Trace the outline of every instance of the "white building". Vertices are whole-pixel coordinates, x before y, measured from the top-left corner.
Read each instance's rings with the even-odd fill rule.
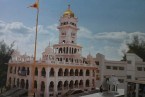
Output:
[[[60,23],[58,27],[59,31],[59,42],[58,44],[54,44],[52,48],[50,45],[49,45],[42,54],[42,59],[36,62],[35,75],[34,87],[35,89],[35,97],[56,97],[56,95],[60,97],[61,95],[70,89],[76,89],[74,88],[80,89],[84,91],[88,91],[92,90],[96,88],[96,77],[97,69],[95,65],[96,64],[90,64],[88,63],[86,58],[82,57],[82,46],[78,45],[77,42],[77,37],[78,25],[77,27],[78,18],[76,18],[74,13],[71,10],[69,6],[68,9],[64,12],[59,21]],[[26,89],[30,92],[32,85],[32,72],[33,56],[31,57],[26,55],[22,55],[17,51],[15,51],[10,62],[9,63],[8,67],[7,80],[7,86],[12,87],[17,87]]]
[[[109,60],[105,59],[105,56],[99,53],[97,55],[96,53],[96,58],[90,57],[91,56],[90,54],[88,60],[93,60],[89,63],[94,64],[96,64],[98,69],[97,78],[97,87],[101,87],[100,86],[102,83],[104,78],[114,75],[118,78],[119,82],[120,82],[118,87],[122,89],[126,88],[125,87],[125,81],[129,79],[130,80],[144,80],[145,82],[145,62],[143,62],[143,60],[135,54],[128,53],[126,54],[127,60],[128,61],[117,61]],[[89,59],[90,58],[92,59]]]

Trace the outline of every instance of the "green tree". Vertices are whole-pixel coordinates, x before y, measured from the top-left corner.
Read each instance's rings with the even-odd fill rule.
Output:
[[[143,59],[144,62],[145,60],[145,40],[142,38],[137,37],[139,36],[134,36],[132,42],[128,43],[127,44],[127,45],[129,49],[127,52],[128,53],[134,53],[139,56],[139,57]],[[124,52],[123,60],[125,61],[126,60],[126,56]]]
[[[0,41],[0,88],[4,87],[6,84],[7,75],[8,63],[10,59],[12,54],[14,51],[13,47],[14,45],[14,41],[10,46],[5,43],[4,41]]]

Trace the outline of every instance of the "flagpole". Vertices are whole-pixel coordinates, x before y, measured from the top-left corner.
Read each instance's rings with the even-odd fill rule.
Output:
[[[36,55],[37,43],[37,39],[38,27],[38,23],[39,9],[39,0],[37,0],[38,5],[37,9],[36,20],[36,27],[35,32],[36,30],[35,38],[34,51],[34,57],[32,67],[32,85],[30,93],[27,95],[30,97],[34,97],[34,92],[35,94],[34,90],[34,86],[35,74],[36,60]]]

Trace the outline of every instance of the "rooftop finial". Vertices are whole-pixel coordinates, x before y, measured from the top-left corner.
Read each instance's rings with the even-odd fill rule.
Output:
[[[68,10],[70,10],[70,3],[68,6]]]

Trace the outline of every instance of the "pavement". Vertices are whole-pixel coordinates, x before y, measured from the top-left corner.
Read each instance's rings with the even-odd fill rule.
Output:
[[[124,95],[124,89],[118,89],[118,94],[111,93],[107,92],[100,93],[100,92],[87,95],[79,96],[77,97],[120,97]]]

